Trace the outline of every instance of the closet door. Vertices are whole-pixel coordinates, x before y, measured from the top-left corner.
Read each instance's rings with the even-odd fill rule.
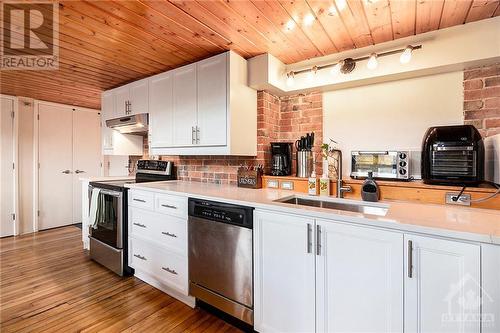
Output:
[[[0,237],[9,236],[13,235],[15,230],[15,221],[12,215],[15,213],[14,192],[14,175],[12,165],[14,161],[14,120],[12,113],[14,110],[14,99],[1,97],[0,135],[0,154],[1,158],[0,171]]]
[[[80,179],[82,176],[87,177],[99,176],[101,173],[101,145],[100,138],[101,134],[100,127],[100,116],[98,110],[85,110],[77,109],[73,114],[73,191],[73,223],[81,223],[82,213],[82,196],[81,183]]]
[[[69,107],[50,104],[38,103],[38,110],[39,117],[38,124],[38,139],[39,177],[38,182],[39,186],[38,197],[39,212],[38,229],[42,230],[72,224],[73,222],[73,174],[72,155],[72,133],[73,123],[72,119],[73,109]]]

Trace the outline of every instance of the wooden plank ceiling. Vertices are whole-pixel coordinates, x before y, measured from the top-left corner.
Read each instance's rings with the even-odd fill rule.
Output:
[[[277,1],[247,0],[151,0],[129,1],[114,0],[110,1],[60,1],[60,65],[58,71],[2,71],[1,76],[1,93],[95,108],[100,108],[100,92],[105,90],[231,49],[247,58],[267,52],[288,63],[370,45],[500,15],[499,0],[281,0]]]

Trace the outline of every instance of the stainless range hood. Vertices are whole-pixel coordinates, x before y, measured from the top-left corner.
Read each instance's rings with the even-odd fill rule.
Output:
[[[140,133],[144,133],[148,131],[148,113],[139,114],[117,118],[106,120],[106,126],[113,129],[117,130],[121,133],[134,133],[138,134]]]

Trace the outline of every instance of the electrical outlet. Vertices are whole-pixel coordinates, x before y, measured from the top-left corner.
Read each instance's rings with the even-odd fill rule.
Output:
[[[459,200],[456,199],[459,194],[459,193],[446,192],[445,199],[446,204],[459,205],[470,206],[471,204],[471,195],[469,194],[462,193],[458,199]]]

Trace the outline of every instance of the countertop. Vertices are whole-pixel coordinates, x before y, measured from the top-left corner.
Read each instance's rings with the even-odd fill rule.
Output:
[[[383,201],[375,204],[389,207],[386,216],[377,216],[347,211],[305,206],[298,206],[273,201],[294,194],[307,197],[307,195],[290,191],[271,189],[247,189],[229,185],[222,185],[182,181],[169,181],[135,184],[126,184],[130,188],[210,200],[221,201],[263,209],[273,210],[291,214],[301,214],[317,218],[328,219],[362,225],[437,236],[453,238],[463,240],[500,245],[500,211],[475,208],[404,202],[400,201]],[[329,200],[353,203],[374,204],[354,200],[327,197]]]
[[[87,177],[83,176],[78,179],[81,181],[105,181],[124,180],[135,179],[135,176],[101,176]]]

